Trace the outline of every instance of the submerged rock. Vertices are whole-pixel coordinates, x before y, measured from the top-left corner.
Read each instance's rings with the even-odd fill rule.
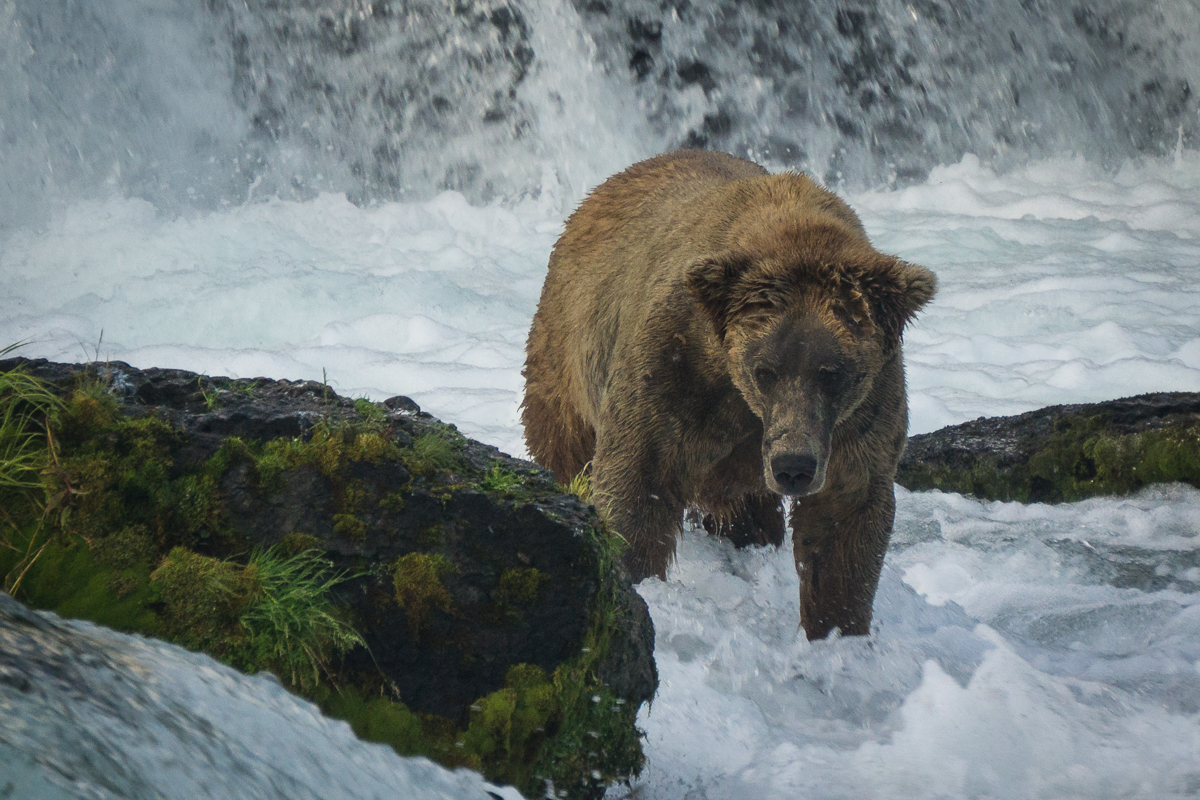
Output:
[[[268,669],[292,668],[290,679],[332,713],[350,719],[359,734],[440,760],[482,768],[489,777],[539,794],[546,779],[575,797],[591,797],[640,768],[642,757],[633,718],[656,689],[652,624],[595,509],[565,492],[539,467],[467,438],[399,396],[380,404],[343,398],[321,383],[213,378],[179,370],[138,370],[126,364],[75,365],[17,359],[0,362],[0,374],[17,368],[54,386],[68,402],[49,425],[54,464],[43,473],[52,516],[62,528],[51,557],[33,566],[25,580],[30,602],[68,614],[88,604],[42,584],[60,584],[80,549],[109,572],[99,584],[136,608],[116,620],[99,613],[73,612],[118,627],[165,636],[250,669],[264,650],[245,614],[262,594],[263,568],[250,553],[317,554],[344,578],[330,589],[362,639],[313,683],[287,659],[262,656]],[[120,605],[91,597],[92,608]]]
[[[1181,481],[1200,488],[1200,393],[1153,393],[1100,403],[1054,406],[1011,417],[984,418],[909,438],[895,481],[910,490],[936,489],[973,495],[984,499],[1051,503],[1133,492],[1147,484]]]

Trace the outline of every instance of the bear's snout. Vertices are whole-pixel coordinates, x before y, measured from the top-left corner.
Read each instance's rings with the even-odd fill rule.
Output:
[[[776,482],[784,494],[791,495],[802,495],[807,493],[817,473],[818,467],[818,461],[814,456],[805,454],[786,453],[774,456],[771,460],[771,470]]]

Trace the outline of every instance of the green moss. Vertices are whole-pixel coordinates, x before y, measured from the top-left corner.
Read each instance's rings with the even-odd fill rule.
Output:
[[[469,727],[459,736],[460,750],[477,759],[488,779],[513,784],[530,798],[544,795],[547,780],[568,797],[597,797],[608,784],[637,775],[644,762],[636,719],[637,707],[620,699],[599,679],[598,670],[612,647],[612,638],[623,622],[616,601],[617,588],[612,570],[624,544],[601,527],[587,532],[600,556],[598,566],[602,584],[589,628],[579,655],[559,666],[549,678],[538,666],[517,665],[509,669],[504,688],[473,703]],[[514,570],[506,584],[526,590],[542,581],[522,570]]]
[[[535,568],[511,568],[502,572],[497,587],[493,593],[493,599],[508,613],[520,613],[536,601],[539,586],[550,577]]]
[[[167,636],[189,647],[202,649],[248,671],[270,670],[289,683],[302,689],[315,687],[334,655],[363,644],[361,638],[345,621],[332,604],[328,592],[346,577],[331,572],[332,564],[310,549],[292,555],[275,548],[253,553],[245,565],[204,556],[176,547],[151,576],[164,606],[164,629]]]
[[[49,436],[34,415],[28,431],[42,459],[29,504],[20,508],[0,495],[0,574],[23,602],[119,629],[160,636],[204,650],[243,670],[269,669],[336,715],[349,719],[360,737],[387,742],[402,753],[427,755],[446,765],[481,768],[494,780],[515,783],[531,796],[542,794],[547,779],[573,796],[595,796],[606,781],[633,773],[641,763],[633,709],[615,700],[596,674],[618,619],[612,605],[612,587],[606,581],[581,654],[549,675],[532,665],[510,668],[504,687],[478,700],[465,729],[444,718],[412,713],[385,686],[353,687],[363,675],[338,676],[339,692],[331,690],[335,657],[362,642],[330,602],[330,589],[345,576],[333,575],[315,537],[291,533],[274,549],[245,556],[243,541],[234,536],[221,500],[221,480],[237,467],[256,491],[281,486],[285,470],[316,468],[333,483],[341,522],[352,537],[364,533],[374,494],[346,476],[351,461],[374,463],[400,456],[414,473],[462,472],[437,484],[444,494],[483,488],[495,495],[521,496],[528,479],[495,463],[484,476],[471,472],[462,453],[465,440],[451,426],[436,426],[401,453],[382,431],[367,424],[318,426],[308,438],[255,444],[230,437],[205,463],[181,465],[176,458],[186,443],[182,434],[154,415],[126,419],[101,378],[82,381],[49,416]],[[385,568],[415,638],[435,612],[458,613],[443,580],[455,568],[443,555],[411,552]],[[532,568],[503,571],[493,599],[513,613],[533,604],[546,577]],[[446,530],[431,525],[421,534],[426,548],[445,545]],[[381,509],[403,510],[409,495],[401,489],[384,496]],[[605,553],[598,568],[604,582],[612,561],[604,534],[589,532]],[[40,498],[50,512],[43,518]]]
[[[347,513],[360,513],[366,509],[373,494],[360,481],[350,480],[342,484],[342,489],[339,500],[341,509]]]
[[[317,537],[306,534],[293,532],[284,536],[279,542],[278,547],[283,553],[290,555],[298,555],[309,550],[318,551],[324,548],[324,543]]]
[[[417,536],[417,544],[422,548],[427,549],[431,549],[443,544],[446,538],[444,529],[442,525],[438,523],[434,523],[422,529]]]
[[[636,711],[613,697],[607,689],[599,688],[560,668],[552,678],[536,665],[520,664],[508,669],[504,687],[472,703],[468,727],[458,730],[449,719],[412,713],[403,703],[383,696],[367,699],[360,690],[345,687],[320,702],[326,714],[349,721],[356,734],[365,740],[387,743],[403,755],[425,755],[449,767],[466,766],[482,771],[492,782],[514,785],[529,797],[544,796],[548,779],[568,797],[595,797],[615,774],[601,772],[602,779],[595,779],[592,770],[614,761],[615,750],[604,738],[622,724],[631,731],[634,753],[623,752],[626,764],[640,763],[641,755],[632,721]],[[617,742],[631,739],[618,733]],[[560,741],[565,733],[570,741]]]
[[[73,392],[51,423],[55,445],[50,451],[52,461],[43,474],[47,510],[55,515],[55,522],[65,531],[90,541],[134,525],[144,526],[162,552],[177,544],[193,547],[200,542],[228,538],[229,531],[215,478],[204,472],[178,475],[174,467],[175,454],[187,443],[183,434],[155,416],[132,419],[122,417],[111,397]]]
[[[404,493],[399,491],[394,491],[386,494],[378,503],[379,508],[386,511],[395,512],[403,511],[406,507],[407,503],[407,499]]]
[[[459,739],[466,754],[475,756],[491,780],[515,785],[536,797],[544,791],[544,781],[534,776],[538,761],[559,712],[559,706],[556,688],[539,667],[522,664],[510,668],[506,677],[505,687],[473,703],[469,726]],[[540,790],[533,794],[530,789]]]
[[[60,445],[70,448],[85,441],[100,432],[111,427],[121,419],[120,409],[115,399],[103,388],[91,383],[81,383],[81,385],[69,394],[63,406],[52,420],[54,429]]]
[[[214,483],[218,482],[230,469],[239,464],[255,465],[256,455],[249,444],[239,437],[233,436],[223,440],[218,451],[207,460],[201,469],[201,473],[210,478]],[[258,480],[257,469],[253,477]]]
[[[344,464],[345,437],[340,429],[331,430],[328,425],[320,424],[315,426],[308,441],[301,438],[270,440],[264,447],[262,456],[258,461],[258,469],[265,482],[270,482],[276,472],[290,471],[309,466],[314,467],[327,477],[335,477],[340,467]]]
[[[452,613],[452,597],[440,581],[443,576],[457,569],[441,554],[410,553],[397,559],[393,564],[392,573],[396,601],[400,608],[404,609],[411,636],[417,640],[431,610],[435,607],[446,613]]]
[[[367,691],[358,687],[343,685],[334,692],[328,692],[319,701],[322,709],[327,715],[348,721],[357,736],[366,740],[390,745],[401,755],[429,757],[450,768],[465,766],[479,769],[481,765],[477,759],[456,745],[460,733],[452,721],[438,716],[412,712],[404,703],[384,696],[377,690],[371,698]]]
[[[149,572],[149,565],[157,562],[157,547],[143,526],[138,525],[125,528],[114,534],[93,540],[91,547],[92,554],[96,561],[113,570],[109,586],[121,598],[137,590]]]
[[[613,637],[623,624],[616,594],[615,566],[625,546],[623,541],[601,526],[587,531],[600,557],[599,572],[602,581],[589,629],[579,655],[556,668],[553,678],[561,714],[555,735],[539,759],[537,773],[553,781],[556,788],[590,795],[613,782],[627,780],[640,772],[644,763],[639,731],[636,726],[636,705],[623,702],[599,679],[598,669],[611,650]]]
[[[333,657],[363,642],[331,603],[329,591],[345,577],[331,573],[329,563],[312,550],[290,555],[278,549],[254,553],[246,564],[204,556],[176,546],[152,572],[153,544],[142,529],[132,526],[101,540],[92,549],[78,536],[50,536],[42,526],[32,524],[22,531],[24,538],[8,534],[0,551],[0,572],[7,574],[21,567],[23,580],[17,588],[17,597],[32,607],[50,609],[65,617],[87,619],[114,629],[161,636],[191,648],[201,649],[249,672],[269,669],[298,688],[312,688]],[[30,552],[37,555],[22,567],[22,557]]]
[[[399,457],[400,449],[389,439],[379,433],[373,432],[362,432],[356,434],[352,442],[346,451],[346,458],[351,461],[361,461],[377,465],[387,460],[393,460]]]
[[[201,649],[227,656],[240,645],[239,617],[258,590],[257,572],[247,570],[233,563],[197,554],[182,547],[175,547],[152,574],[151,579],[158,585],[164,606],[167,635],[191,648]]]
[[[121,631],[161,635],[161,626],[152,606],[158,595],[149,578],[151,567],[147,564],[136,564],[122,571],[97,560],[84,541],[77,537],[52,536],[44,526],[29,521],[23,528],[7,530],[0,552],[0,574],[7,576],[6,590],[14,591],[14,596],[31,607],[51,610],[63,617],[84,619]],[[21,583],[14,589],[17,571],[21,572]]]
[[[448,767],[467,766],[482,771],[492,781],[514,784],[528,797],[544,796],[548,780],[562,796],[581,798],[599,797],[609,783],[636,775],[643,762],[634,704],[625,703],[600,681],[598,672],[622,623],[612,571],[624,544],[601,528],[586,531],[600,555],[598,569],[603,585],[581,651],[575,658],[559,666],[550,677],[538,666],[523,664],[510,667],[503,687],[473,702],[467,727],[460,730],[450,719],[414,713],[381,687],[368,691],[343,685],[337,692],[325,693],[320,701],[326,714],[347,720],[360,738],[389,744],[403,755],[425,755]],[[417,624],[435,607],[451,613],[450,597],[440,579],[454,567],[441,556],[413,553],[396,560],[392,570],[399,604],[415,613]],[[542,580],[535,571],[517,569],[503,572],[501,580],[513,599],[527,600]]]
[[[402,755],[426,755],[426,738],[419,718],[402,703],[383,698],[366,699],[351,687],[345,687],[321,705],[325,713],[349,722],[356,735],[365,740],[387,744]]]
[[[153,540],[149,535],[144,525],[128,526],[113,534],[94,541],[91,548],[94,556],[98,561],[118,570],[130,569],[136,565],[154,563],[157,559],[157,549]]]
[[[171,491],[164,493],[163,502],[174,506],[184,522],[185,530],[190,534],[196,534],[203,538],[210,532],[220,531],[225,523],[225,511],[216,480],[206,474],[184,476],[171,483]]]
[[[910,489],[937,489],[971,494],[986,499],[1028,502],[1071,502],[1095,496],[1129,494],[1149,484],[1181,481],[1200,487],[1200,422],[1182,423],[1139,433],[1115,434],[1106,429],[1101,419],[1094,417],[1060,419],[1052,435],[1046,438],[1027,462],[1008,467],[1000,467],[994,458],[980,458],[967,469],[933,468],[908,469],[897,480]]]
[[[315,468],[336,484],[343,482],[343,471],[348,463],[357,461],[378,464],[400,458],[401,450],[380,432],[364,431],[353,425],[321,423],[314,427],[309,438],[278,439],[267,442],[255,461],[259,482],[269,491],[277,491],[281,486],[277,478],[281,473],[307,467]]]
[[[365,540],[367,527],[366,523],[353,514],[333,514],[334,532],[349,541],[360,542]]]

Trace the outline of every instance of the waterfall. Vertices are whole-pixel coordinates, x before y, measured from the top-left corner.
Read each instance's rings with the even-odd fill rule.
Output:
[[[1191,87],[1200,85],[1200,5],[1196,1],[1056,3],[1046,0],[994,0],[984,5],[910,0],[867,2],[684,0],[674,4],[631,0],[317,0],[283,4],[264,0],[108,0],[3,0],[0,6],[0,212],[5,226],[36,221],[49,207],[110,193],[146,198],[162,209],[211,208],[272,196],[301,200],[326,191],[346,194],[355,203],[427,198],[450,188],[477,202],[554,193],[566,207],[603,176],[642,156],[683,145],[723,149],[781,167],[805,169],[834,186],[866,187],[920,182],[931,168],[972,153],[1001,170],[1034,158],[1073,153],[1106,164],[1198,146],[1200,107]]]

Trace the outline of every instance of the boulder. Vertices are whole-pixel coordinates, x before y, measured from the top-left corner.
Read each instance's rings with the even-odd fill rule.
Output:
[[[980,419],[909,438],[895,481],[910,490],[936,489],[973,495],[984,499],[1053,503],[1132,492],[1148,484],[1181,481],[1200,487],[1200,393],[1152,393],[1099,403],[1053,406],[1015,416]]]
[[[481,767],[490,778],[539,794],[547,780],[571,796],[591,797],[640,768],[641,754],[633,717],[656,690],[652,624],[619,559],[620,541],[608,534],[594,507],[559,488],[547,471],[466,437],[401,396],[379,403],[343,398],[319,382],[208,377],[180,370],[138,369],[121,362],[81,365],[11,359],[0,365],[46,381],[67,403],[48,419],[53,463],[44,472],[47,514],[60,528],[54,547],[80,547],[117,576],[105,579],[126,601],[145,588],[144,613],[116,626],[162,635],[245,667],[253,661],[236,623],[259,592],[256,553],[317,554],[341,579],[328,587],[360,639],[313,682],[300,675],[279,675],[367,736],[455,765]],[[197,591],[173,576],[198,574],[201,566],[224,587],[195,611]],[[51,567],[38,564],[25,579],[26,601],[38,606],[37,574]],[[41,607],[69,605],[60,591]]]

